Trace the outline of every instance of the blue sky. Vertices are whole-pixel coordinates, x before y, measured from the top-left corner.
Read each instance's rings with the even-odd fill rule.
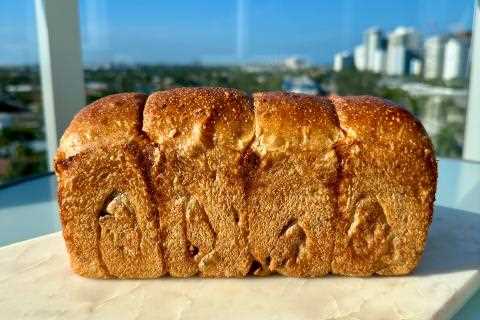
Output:
[[[83,59],[86,64],[98,64],[111,62],[186,63],[197,61],[217,62],[234,61],[270,61],[291,55],[305,56],[316,63],[330,63],[334,53],[341,50],[348,50],[361,41],[362,31],[371,26],[378,26],[387,31],[399,25],[412,26],[427,35],[471,28],[474,0],[369,0],[333,0],[323,1],[303,0],[221,0],[201,1],[195,0],[181,1],[154,0],[132,1],[96,0],[79,0],[80,21],[82,36]],[[12,64],[35,63],[37,59],[34,0],[0,0],[0,64]]]

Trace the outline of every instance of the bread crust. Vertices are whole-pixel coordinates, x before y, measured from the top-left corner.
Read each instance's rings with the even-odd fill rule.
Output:
[[[437,175],[435,156],[432,145],[421,124],[404,109],[382,99],[370,97],[319,97],[279,92],[257,93],[250,97],[235,89],[215,88],[179,88],[150,94],[124,93],[103,98],[86,107],[76,115],[62,137],[55,161],[60,212],[64,235],[73,271],[85,276],[97,278],[154,278],[167,274],[174,276],[234,277],[278,273],[289,276],[313,277],[331,273],[357,276],[406,274],[414,269],[422,254],[431,220]]]
[[[56,168],[59,178],[58,185],[59,205],[61,209],[61,220],[63,228],[63,234],[69,254],[72,269],[80,275],[97,278],[150,278],[162,276],[165,272],[160,237],[158,230],[157,208],[152,197],[148,182],[140,167],[139,154],[136,146],[128,145],[124,146],[99,147],[95,153],[91,152],[80,153],[67,160],[57,162]]]
[[[247,274],[252,260],[248,247],[247,238],[248,230],[243,191],[244,182],[242,173],[238,166],[243,153],[253,136],[253,111],[250,98],[241,92],[233,89],[211,88],[182,88],[154,93],[148,98],[144,113],[144,132],[156,145],[152,151],[151,175],[158,201],[162,230],[165,235],[164,241],[167,268],[170,275],[181,277],[195,275],[210,277],[222,277],[243,276]]]
[[[335,189],[331,187],[337,179],[338,163],[334,148],[335,143],[342,137],[333,105],[325,98],[279,92],[254,94],[255,116],[255,140],[251,147],[256,154],[257,167],[250,169],[249,187],[246,191],[246,200],[249,210],[249,241],[252,254],[262,267],[255,273],[260,274],[275,272],[291,276],[319,276],[329,273],[333,247],[333,228],[336,211]]]
[[[57,160],[63,160],[90,149],[115,143],[124,144],[133,140],[139,136],[141,132],[142,122],[142,112],[147,96],[140,93],[121,93],[108,96],[100,99],[85,107],[76,114],[62,136],[56,156]]]
[[[332,269],[333,273],[365,276],[375,273],[385,275],[395,275],[406,274],[412,271],[418,263],[425,244],[428,228],[432,220],[433,205],[436,188],[437,168],[432,144],[421,124],[409,112],[397,105],[383,99],[365,96],[357,97],[330,97],[336,109],[345,137],[336,147],[341,160],[341,176],[338,183],[338,203],[339,213],[337,225],[335,248]]]

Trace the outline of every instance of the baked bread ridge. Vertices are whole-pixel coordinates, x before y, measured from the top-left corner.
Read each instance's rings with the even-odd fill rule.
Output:
[[[423,252],[429,227],[432,221],[433,205],[436,190],[437,168],[433,146],[422,125],[408,111],[389,101],[368,96],[348,97],[334,96],[330,98],[335,107],[345,138],[337,144],[337,153],[341,159],[341,171],[338,183],[338,215],[335,245],[332,263],[332,272],[338,274],[364,276],[373,274],[388,275],[400,275],[409,273],[416,267]]]
[[[256,93],[252,98],[237,90],[218,88],[180,88],[154,93],[149,96],[129,93],[106,97],[84,108],[74,119],[62,138],[56,160],[59,201],[64,235],[73,270],[87,277],[150,278],[169,274],[173,276],[237,277],[248,274],[263,275],[274,272],[290,276],[319,276],[330,272],[349,275],[404,274],[414,269],[421,255],[431,219],[436,180],[436,165],[432,146],[421,125],[407,112],[384,100],[368,97],[316,97],[278,92]],[[405,151],[409,154],[408,166],[425,169],[425,177],[419,176],[419,171],[375,177],[407,168],[396,162],[393,154]],[[389,185],[390,176],[393,180],[392,192],[368,186]],[[354,157],[359,147],[368,154],[359,160]],[[376,162],[371,153],[396,165]],[[378,119],[388,122],[385,126],[378,124]],[[414,142],[405,144],[400,139],[408,139]],[[370,162],[376,164],[373,169],[367,167]],[[420,203],[415,205],[415,197],[420,197]],[[389,138],[381,138],[386,131]],[[360,190],[352,194],[352,187]]]
[[[72,120],[61,138],[55,159],[61,160],[69,158],[88,149],[103,145],[110,145],[113,143],[126,143],[135,139],[141,134],[143,105],[144,105],[147,97],[145,94],[137,93],[120,93],[107,96],[97,100],[79,111]]]
[[[144,131],[155,145],[151,155],[151,176],[160,208],[160,222],[164,236],[165,260],[169,274],[173,276],[189,276],[197,274],[207,277],[222,277],[243,276],[247,274],[252,261],[247,242],[248,224],[245,210],[243,173],[239,165],[244,151],[248,146],[253,137],[253,108],[250,98],[243,93],[233,89],[209,88],[180,88],[154,93],[148,98],[144,112]]]
[[[62,137],[55,161],[55,167],[58,183],[58,197],[63,233],[73,270],[83,276],[98,278],[149,278],[162,276],[165,272],[158,229],[158,219],[157,206],[154,202],[149,178],[144,169],[143,149],[148,145],[141,131],[143,106],[146,99],[145,95],[133,93],[124,93],[106,97],[87,106],[76,115]]]
[[[320,276],[330,272],[330,263],[334,242],[333,227],[336,208],[335,183],[337,179],[338,161],[334,147],[336,143],[342,136],[333,105],[325,98],[274,92],[254,93],[255,119],[255,137],[252,148],[255,166],[250,169],[248,187],[245,192],[249,218],[249,241],[251,252],[260,267],[253,272],[260,275],[276,272],[291,276]]]

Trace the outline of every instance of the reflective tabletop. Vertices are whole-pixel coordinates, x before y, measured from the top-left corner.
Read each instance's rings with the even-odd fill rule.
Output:
[[[5,186],[0,187],[0,246],[6,245],[58,231],[61,229],[58,213],[58,207],[56,201],[56,180],[54,175],[50,174],[44,176]],[[473,214],[480,214],[480,163],[447,159],[439,159],[439,178],[436,199],[436,205],[463,210]],[[480,319],[480,291],[463,307],[454,319]]]

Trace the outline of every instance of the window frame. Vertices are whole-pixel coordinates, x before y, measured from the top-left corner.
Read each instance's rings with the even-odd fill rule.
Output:
[[[47,142],[48,166],[50,171],[54,170],[53,161],[60,137],[68,124],[76,112],[85,105],[86,99],[84,85],[84,80],[79,23],[78,5],[77,0],[60,1],[54,0],[35,0],[35,5],[39,58],[42,97],[44,120],[44,128]]]
[[[475,7],[472,32],[471,55],[470,84],[468,104],[466,116],[466,120],[464,140],[463,158],[469,160],[480,161],[480,0],[475,0]]]

